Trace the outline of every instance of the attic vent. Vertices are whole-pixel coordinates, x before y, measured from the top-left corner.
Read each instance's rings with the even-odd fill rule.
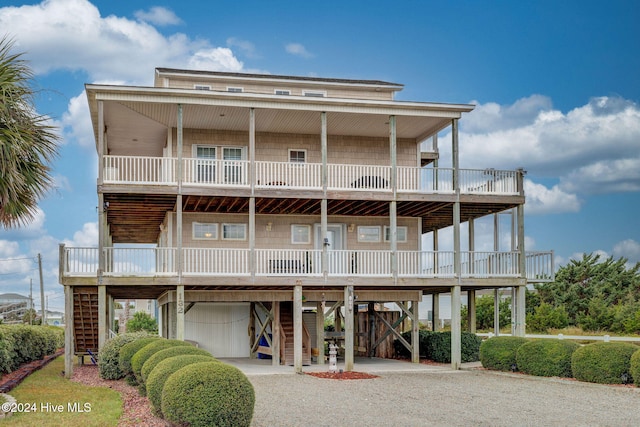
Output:
[[[243,92],[243,88],[241,87],[227,87],[227,90],[228,92],[241,93]]]
[[[211,86],[207,85],[196,85],[198,84],[194,85],[194,89],[197,90],[211,90]]]
[[[275,95],[291,95],[291,91],[289,90],[281,90],[277,89],[274,91]]]
[[[307,97],[326,97],[326,92],[322,91],[303,91],[303,95]]]

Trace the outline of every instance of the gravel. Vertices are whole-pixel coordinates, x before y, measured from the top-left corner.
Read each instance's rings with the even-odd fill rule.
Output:
[[[585,383],[567,379],[532,377],[519,374],[501,373],[482,370],[463,371],[398,373],[379,374],[379,378],[344,381],[318,378],[308,375],[249,375],[256,392],[256,403],[252,427],[289,426],[515,426],[640,426],[640,389],[630,386],[614,386]]]

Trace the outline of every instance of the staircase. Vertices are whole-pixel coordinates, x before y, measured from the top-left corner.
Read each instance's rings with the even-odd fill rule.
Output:
[[[292,303],[283,302],[281,303],[280,316],[280,326],[281,330],[280,334],[281,338],[281,363],[287,365],[294,365],[294,327]],[[302,338],[303,344],[302,353],[302,365],[311,365],[311,341],[309,332],[303,322],[303,331]]]
[[[98,353],[98,294],[97,287],[74,287],[73,294],[73,319],[75,350],[75,354],[86,354],[90,352],[94,353]]]

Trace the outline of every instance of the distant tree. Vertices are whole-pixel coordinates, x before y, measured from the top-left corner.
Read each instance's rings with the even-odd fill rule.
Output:
[[[41,320],[42,320],[37,314],[36,310],[34,309],[27,309],[22,317],[22,322],[26,324],[39,325],[41,324]]]
[[[37,114],[34,104],[35,91],[32,87],[32,71],[20,54],[10,52],[14,43],[5,36],[0,41],[0,224],[5,228],[12,228],[31,222],[35,215],[38,201],[53,185],[49,164],[57,154],[57,144],[59,137],[48,123],[48,117]]]
[[[133,317],[127,322],[126,326],[126,330],[128,333],[131,332],[145,331],[157,334],[158,330],[158,325],[155,319],[145,312],[136,312]]]

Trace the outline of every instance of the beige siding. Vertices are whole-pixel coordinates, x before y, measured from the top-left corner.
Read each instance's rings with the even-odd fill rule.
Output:
[[[200,347],[208,351],[216,358],[229,357],[249,357],[249,339],[247,335],[249,316],[249,303],[243,303],[234,304],[228,303],[223,304],[211,303],[196,303],[185,315],[185,339],[196,341]]]

